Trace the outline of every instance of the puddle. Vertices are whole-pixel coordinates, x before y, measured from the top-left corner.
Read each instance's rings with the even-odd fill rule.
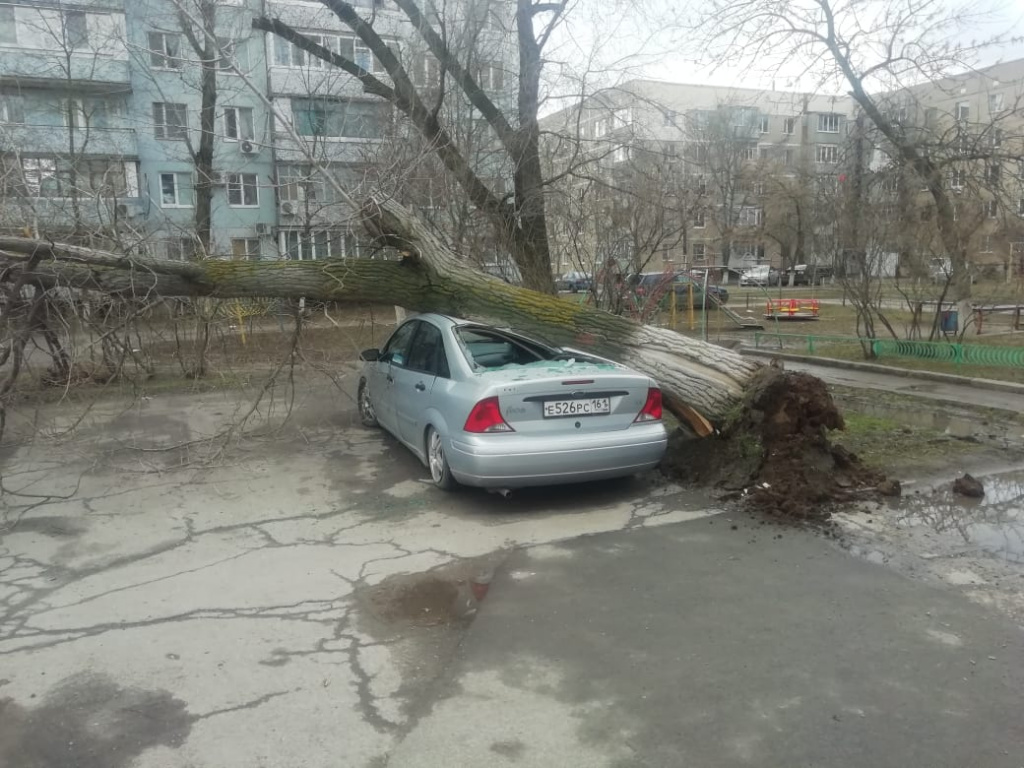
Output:
[[[949,543],[955,546],[980,550],[1010,562],[1024,564],[1024,470],[1011,473],[982,477],[986,495],[980,499],[965,498],[952,494],[949,483],[930,495],[905,498],[896,507],[895,525],[906,529],[925,527],[952,539]]]

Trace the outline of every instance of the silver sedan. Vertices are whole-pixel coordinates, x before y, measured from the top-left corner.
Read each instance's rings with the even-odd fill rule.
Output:
[[[405,445],[429,468],[433,484],[447,490],[461,484],[498,490],[626,476],[654,468],[665,453],[667,437],[662,421],[661,392],[654,380],[632,369],[575,351],[557,348],[514,332],[434,314],[422,314],[402,323],[382,348],[365,350],[360,357],[365,362],[358,388],[359,409],[363,425],[383,427]]]

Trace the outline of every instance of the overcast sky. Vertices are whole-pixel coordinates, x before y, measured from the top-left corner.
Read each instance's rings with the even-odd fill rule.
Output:
[[[809,90],[829,93],[846,92],[845,84],[805,75],[803,63],[791,60],[771,67],[765,62],[748,64],[713,62],[701,48],[699,31],[686,32],[685,27],[696,19],[696,10],[706,5],[704,0],[578,0],[552,39],[548,53],[553,62],[548,74],[566,73],[559,90],[568,89],[568,83],[586,78],[590,85],[612,85],[635,77],[783,90]],[[982,66],[1009,59],[1024,58],[1024,0],[981,0],[970,4],[974,16],[942,36],[966,44],[1002,35],[1017,38],[978,53],[977,64]],[[856,9],[856,22],[862,23],[883,8],[883,0],[835,0],[837,10],[843,6]],[[957,0],[934,0],[948,10],[963,5]],[[887,0],[893,3],[919,2],[923,0]]]

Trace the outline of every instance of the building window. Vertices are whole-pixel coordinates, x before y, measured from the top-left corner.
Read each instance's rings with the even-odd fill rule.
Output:
[[[193,203],[190,173],[181,173],[167,172],[159,174],[160,186],[160,207],[171,208],[192,207]]]
[[[312,170],[309,166],[283,166],[277,171],[278,197],[280,201],[302,202],[306,200],[328,202],[325,182],[320,172]]]
[[[440,69],[438,61],[430,55],[421,55],[414,58],[412,69],[412,78],[415,85],[422,87],[438,87],[440,80]]]
[[[696,184],[696,188],[697,194],[703,195],[707,193],[707,179],[703,176],[698,176]]]
[[[841,115],[833,113],[818,114],[818,132],[827,133],[840,133]]]
[[[992,148],[999,148],[1002,146],[1003,134],[1002,130],[998,128],[993,128],[989,136],[989,143]]]
[[[381,72],[384,70],[373,56],[369,48],[359,39],[354,36],[301,32],[309,40],[333,53],[351,61],[366,71]],[[274,63],[279,66],[293,67],[326,68],[332,65],[279,37],[275,36],[274,43]]]
[[[770,153],[770,148],[768,147],[762,146],[758,148],[758,159],[763,160],[768,160]]]
[[[282,230],[279,234],[279,245],[281,257],[292,260],[312,260],[350,258],[359,256],[359,245],[352,233],[339,230],[318,230],[308,231]]]
[[[217,62],[219,70],[229,74],[234,73],[236,69],[246,69],[248,64],[247,60],[243,62],[244,47],[240,52],[239,41],[228,38],[222,38],[218,37],[217,41],[220,51],[220,55]]]
[[[0,124],[20,124],[24,123],[24,118],[23,101],[21,96],[16,94],[6,94],[0,93]]]
[[[762,219],[762,209],[757,207],[742,207],[737,212],[737,224],[740,226],[760,226]]]
[[[963,170],[952,170],[950,176],[950,187],[953,189],[959,190],[964,187],[966,178],[966,172]]]
[[[627,146],[618,146],[613,151],[613,162],[618,163],[626,162],[630,157],[630,148]]]
[[[706,215],[704,211],[697,211],[694,216],[694,222],[693,227],[696,229],[702,229],[706,227]]]
[[[382,102],[360,101],[335,101],[300,99],[292,99],[292,108],[296,130],[300,135],[334,138],[379,138],[383,133],[387,123],[388,105]]]
[[[959,121],[967,121],[970,117],[970,107],[969,103],[965,101],[966,102],[958,102],[955,107],[955,118]]]
[[[733,257],[749,262],[753,261],[757,261],[757,246],[753,243],[736,243],[733,248]]]
[[[675,126],[677,123],[677,112],[673,110],[667,110],[663,112],[663,126]]]
[[[990,253],[994,251],[993,244],[993,240],[991,235],[984,235],[981,239],[980,248],[980,252],[985,253]]]
[[[988,96],[989,111],[993,113],[997,113],[1002,111],[1004,107],[1004,93],[993,93]]]
[[[744,160],[754,160],[757,155],[757,144],[749,144],[744,146],[742,150],[742,156]]]
[[[795,133],[795,127],[796,119],[791,117],[789,118],[785,118],[783,124],[783,133],[787,135],[791,135]]]
[[[706,248],[706,244],[702,243],[695,243],[693,246],[693,262],[705,262],[707,257]]]
[[[765,182],[761,181],[755,181],[752,186],[752,192],[755,196],[762,197],[766,194],[766,186]]]
[[[257,207],[259,203],[259,197],[258,178],[256,174],[248,173],[233,173],[227,175],[227,194],[229,207]]]
[[[599,118],[594,122],[593,135],[596,138],[602,137],[608,133],[608,128],[609,122],[607,118]]]
[[[767,116],[761,116],[759,119],[759,129],[760,133],[765,134],[770,133],[770,118]]]
[[[998,216],[998,201],[994,200],[986,201],[985,208],[986,214],[988,218],[992,219],[996,219]]]
[[[993,164],[987,167],[987,178],[990,183],[995,184],[999,184],[1001,177],[1001,166],[997,164]]]
[[[161,32],[149,32],[148,37],[151,67],[165,69],[180,69],[183,63],[180,57],[180,35]]]
[[[87,18],[87,14],[82,11],[64,11],[63,16],[65,35],[67,45],[73,49],[88,47],[89,40]]]
[[[17,45],[16,11],[14,6],[10,5],[0,5],[0,44],[13,45]]]
[[[504,71],[499,63],[490,63],[482,65],[477,76],[477,83],[484,91],[501,91],[504,87]]]
[[[154,102],[153,107],[154,135],[156,139],[169,140],[186,140],[188,136],[188,128],[187,109],[185,104],[158,102]]]
[[[164,243],[165,258],[176,261],[188,261],[196,258],[196,252],[195,241],[191,238],[187,237],[167,238]]]
[[[246,107],[226,107],[224,114],[224,138],[229,141],[250,140],[254,139],[254,124],[253,109]]]
[[[790,166],[793,164],[794,154],[792,149],[784,149],[784,166]]]
[[[22,172],[26,194],[31,197],[60,197],[60,189],[57,177],[55,160],[44,158],[22,158]]]
[[[816,146],[816,162],[826,164],[836,164],[839,160],[839,149],[838,145],[821,144]]]
[[[1024,216],[1024,198],[1020,198],[1018,202],[1018,216]]]
[[[257,238],[233,238],[231,241],[231,257],[234,260],[251,261],[259,261],[261,254],[260,240]]]

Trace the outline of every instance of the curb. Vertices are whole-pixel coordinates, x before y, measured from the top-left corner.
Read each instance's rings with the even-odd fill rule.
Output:
[[[744,355],[770,358],[821,366],[883,374],[904,378],[938,382],[1002,392],[1024,396],[1024,384],[935,372],[912,370],[862,362],[778,352],[747,347],[742,347],[738,350]]]

